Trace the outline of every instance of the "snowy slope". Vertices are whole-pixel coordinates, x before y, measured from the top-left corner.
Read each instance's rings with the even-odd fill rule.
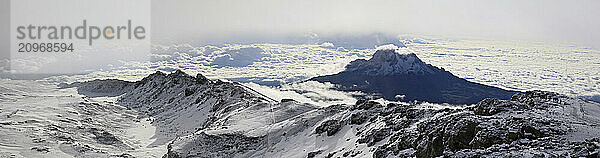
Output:
[[[427,104],[392,104],[382,105],[376,102],[360,102],[355,105],[343,106],[332,106],[308,112],[283,122],[274,121],[270,126],[282,127],[266,131],[261,135],[249,135],[243,132],[223,132],[199,131],[192,135],[176,139],[169,147],[169,157],[314,157],[429,157],[440,156],[461,157],[516,156],[533,157],[537,156],[552,157],[596,157],[600,151],[598,122],[600,105],[547,92],[534,91],[521,95],[517,95],[510,100],[486,100],[474,106],[461,108],[434,106]],[[239,120],[230,120],[239,123],[245,121]]]
[[[388,102],[383,100],[373,101],[360,100],[353,104],[344,104],[321,107],[285,99],[278,101],[266,98],[261,94],[235,83],[207,80],[200,75],[193,77],[181,72],[169,74],[156,73],[125,87],[133,87],[123,93],[118,102],[132,108],[154,117],[153,124],[157,126],[158,136],[172,134],[169,138],[167,157],[372,157],[410,156],[424,157],[441,156],[459,157],[478,156],[548,156],[563,157],[596,156],[600,151],[600,116],[600,104],[585,101],[550,92],[532,91],[515,95],[508,100],[486,99],[474,105],[468,106],[454,106],[446,104]],[[97,84],[100,82],[86,82],[90,84]],[[81,86],[87,83],[77,83]],[[214,109],[206,111],[202,109]]]
[[[137,82],[128,82],[124,81],[116,82],[113,80],[97,80],[85,82],[78,82],[65,86],[80,86],[80,93],[85,94],[89,93],[96,94],[111,88],[120,95],[117,103],[123,106],[134,109],[142,113],[146,116],[153,117],[153,124],[157,126],[156,134],[160,136],[155,144],[163,144],[177,137],[187,135],[204,128],[208,126],[218,118],[224,117],[238,109],[251,106],[256,106],[269,107],[274,101],[237,83],[231,83],[218,80],[216,81],[209,80],[199,74],[197,77],[189,76],[181,71],[177,71],[168,75],[161,72],[157,72]],[[87,87],[97,87],[97,89],[90,89]]]
[[[116,97],[98,97],[92,98],[81,95],[73,88],[62,89],[51,83],[40,81],[18,80],[0,80],[0,157],[129,157],[161,157],[166,151],[166,144],[158,145],[151,145],[155,140],[154,134],[156,127],[150,124],[149,119],[140,116],[138,112],[126,108],[115,103]]]

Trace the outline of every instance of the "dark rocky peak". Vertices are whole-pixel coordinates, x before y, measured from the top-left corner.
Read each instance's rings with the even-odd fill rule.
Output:
[[[329,82],[337,85],[336,89],[344,91],[360,91],[376,97],[381,97],[387,100],[402,101],[424,101],[432,103],[467,104],[474,104],[486,98],[510,99],[513,94],[518,93],[517,91],[511,91],[468,81],[460,78],[443,69],[427,64],[418,58],[416,54],[408,48],[399,48],[393,45],[380,46],[371,59],[366,60],[362,59],[353,61],[347,65],[345,70],[337,74],[315,77],[309,80],[321,82]]]
[[[396,50],[393,50],[389,49],[387,50],[378,50],[374,53],[372,59],[371,57],[370,61],[377,62],[385,62],[396,63],[405,61],[416,62],[423,62],[413,53],[401,54],[396,52]]]
[[[174,77],[172,78],[179,77],[190,77],[190,75],[189,75],[184,72],[180,70],[176,70],[176,71],[168,75],[170,77]]]
[[[209,79],[204,76],[200,73],[197,73],[196,77],[196,81],[198,81],[200,83],[204,83],[210,81]]]
[[[372,58],[368,60],[360,59],[351,62],[346,68],[345,72],[350,72],[375,76],[403,75],[407,74],[426,75],[433,74],[441,70],[440,69],[425,63],[419,59],[415,53],[406,48],[400,48],[395,47],[391,48],[379,48],[374,54]]]
[[[146,77],[145,77],[141,80],[139,81],[141,82],[137,82],[138,84],[143,83],[150,82],[148,81],[156,80],[160,79],[161,80],[167,77],[167,74],[164,73],[160,71],[157,71],[151,74]]]
[[[194,77],[180,70],[177,70],[169,74],[166,74],[160,71],[158,71],[142,79],[139,83],[140,84],[150,82],[172,82],[176,84],[185,83],[198,83],[203,84],[209,82],[210,80],[205,77],[201,74],[199,73]]]
[[[166,74],[160,71],[157,71],[153,73],[146,77],[144,78],[149,78],[162,77],[166,77]]]

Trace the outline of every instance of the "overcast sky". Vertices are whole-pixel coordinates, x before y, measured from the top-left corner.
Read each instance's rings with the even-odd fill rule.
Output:
[[[193,0],[175,1],[167,1],[153,0],[152,5],[152,23],[153,39],[168,35],[172,37],[202,40],[219,39],[223,40],[239,38],[280,38],[301,35],[311,32],[321,35],[334,34],[350,34],[379,32],[384,33],[415,33],[419,34],[497,39],[570,42],[600,48],[600,1],[596,0],[559,1],[553,0],[534,0],[530,1],[516,0],[472,0],[434,1],[430,0],[408,1],[390,1],[376,0],[372,1],[340,0],[329,1],[319,0],[296,0],[292,1],[270,0],[246,1],[221,0],[217,1],[197,1]]]

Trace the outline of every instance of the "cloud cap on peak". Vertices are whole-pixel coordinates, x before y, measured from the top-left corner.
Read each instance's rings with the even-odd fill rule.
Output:
[[[399,47],[393,44],[388,44],[384,45],[376,46],[376,49],[377,51],[382,50],[395,50],[399,49]]]

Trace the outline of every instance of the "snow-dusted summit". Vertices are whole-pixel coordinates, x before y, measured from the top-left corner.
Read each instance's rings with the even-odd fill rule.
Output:
[[[368,60],[360,59],[353,61],[346,66],[346,72],[351,72],[375,76],[383,76],[396,75],[409,74],[424,75],[436,73],[440,70],[430,65],[425,63],[418,58],[410,49],[406,48],[400,48],[388,46],[386,47],[380,46],[375,53],[372,58]]]

